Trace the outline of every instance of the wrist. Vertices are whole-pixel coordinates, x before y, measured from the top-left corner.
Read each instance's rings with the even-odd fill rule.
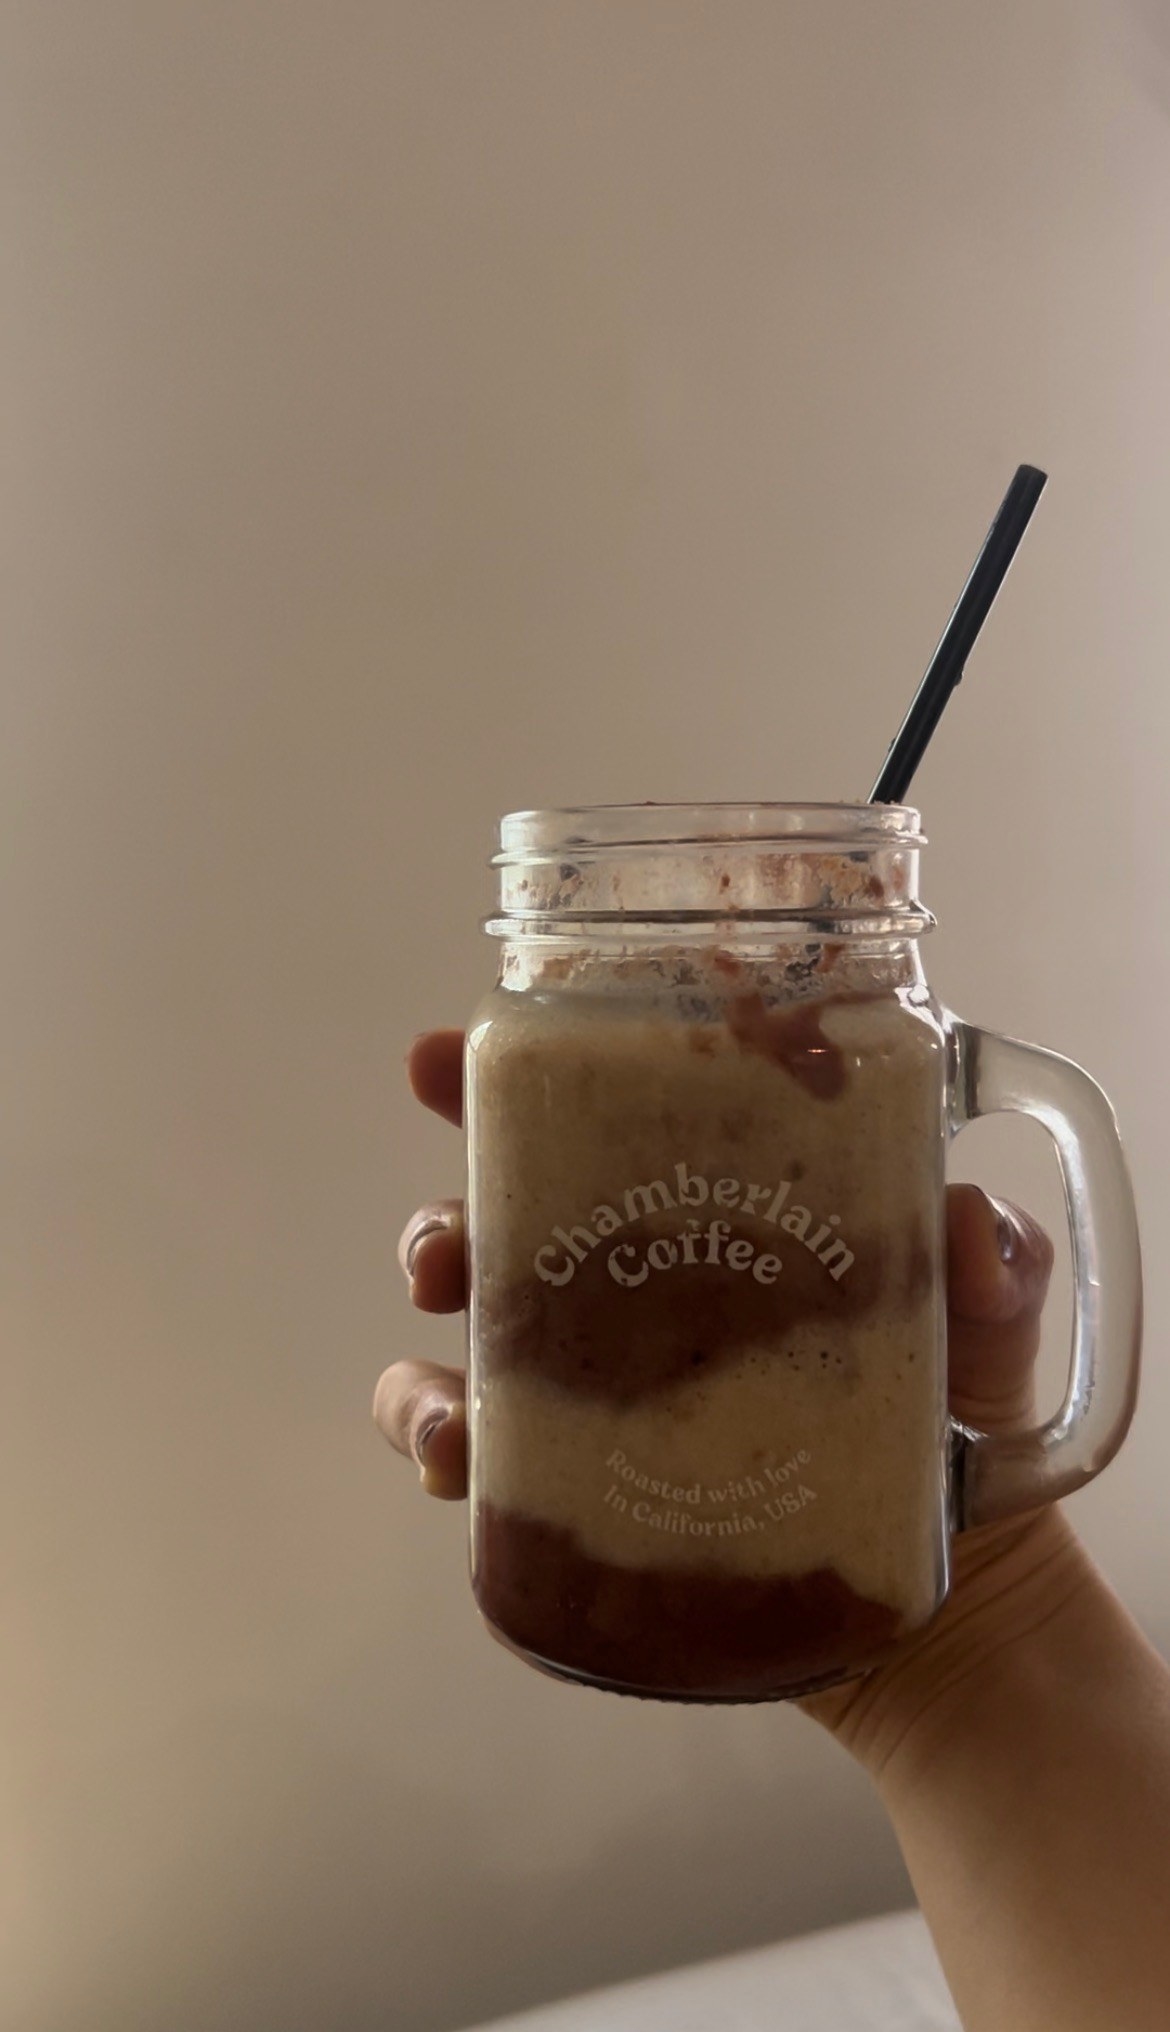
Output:
[[[1066,1642],[1069,1626],[1081,1620],[1094,1593],[1095,1569],[1060,1509],[1053,1507],[958,1537],[954,1545],[952,1587],[944,1606],[926,1629],[904,1643],[888,1661],[860,1680],[808,1699],[802,1706],[834,1735],[883,1790],[930,1762],[943,1742],[952,1745],[987,1712],[988,1701],[1015,1674],[1032,1670],[1050,1646]]]

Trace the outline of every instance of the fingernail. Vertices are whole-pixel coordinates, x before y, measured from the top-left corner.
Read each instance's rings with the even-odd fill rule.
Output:
[[[1012,1212],[1001,1202],[991,1197],[990,1204],[996,1216],[996,1238],[998,1252],[1002,1262],[1009,1266],[1014,1263],[1020,1252],[1022,1236]]]
[[[449,1218],[440,1213],[434,1213],[422,1219],[410,1235],[405,1248],[404,1265],[407,1277],[412,1279],[418,1250],[423,1240],[436,1233],[444,1232],[449,1226]]]
[[[446,1408],[441,1408],[427,1415],[413,1436],[413,1451],[424,1477],[427,1469],[427,1453],[439,1429],[446,1421],[448,1414]]]

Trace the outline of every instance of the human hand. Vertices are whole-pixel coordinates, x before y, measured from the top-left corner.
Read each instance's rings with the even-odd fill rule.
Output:
[[[961,1536],[955,1543],[953,1586],[945,1608],[926,1631],[904,1643],[884,1665],[864,1678],[807,1699],[802,1705],[871,1767],[880,1766],[916,1711],[927,1712],[947,1690],[961,1689],[968,1666],[1050,1605],[1053,1589],[1076,1578],[1076,1544],[1059,1512],[1048,1509]],[[1053,1253],[1047,1235],[1029,1216],[969,1185],[955,1185],[947,1193],[948,1347],[951,1410],[962,1422],[987,1430],[1031,1422],[1033,1371]],[[467,1426],[464,1372],[425,1361],[405,1360],[388,1367],[375,1389],[374,1419],[396,1450],[416,1461],[426,1493],[444,1499],[461,1499],[467,1492]],[[456,1312],[466,1303],[463,1204],[454,1198],[421,1206],[408,1222],[398,1248],[415,1306],[426,1312]],[[409,1082],[419,1101],[456,1126],[462,1119],[462,1032],[429,1032],[415,1041],[407,1060]]]

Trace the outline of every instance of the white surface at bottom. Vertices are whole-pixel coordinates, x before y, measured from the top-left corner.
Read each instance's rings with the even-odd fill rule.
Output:
[[[468,2032],[714,2032],[842,2032],[962,2032],[921,1914],[911,1910],[830,1929],[765,1948],[674,1971],[528,2011]]]

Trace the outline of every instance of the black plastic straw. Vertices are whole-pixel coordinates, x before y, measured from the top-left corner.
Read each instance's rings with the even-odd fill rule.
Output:
[[[1033,466],[1021,465],[1013,478],[976,561],[871,792],[869,803],[901,803],[950,697],[961,678],[967,660],[1002,585],[1047,481],[1047,475]]]

